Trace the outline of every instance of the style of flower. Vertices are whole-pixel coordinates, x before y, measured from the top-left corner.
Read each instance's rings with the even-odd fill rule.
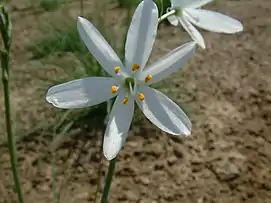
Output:
[[[183,27],[188,33],[194,41],[195,41],[205,50],[205,43],[203,37],[199,31],[194,27],[194,25],[199,27],[213,32],[231,34],[235,33],[240,32],[244,29],[243,28],[242,24],[238,21],[232,18],[222,14],[212,11],[199,8],[208,3],[214,0],[171,0],[171,7],[169,10],[175,9],[175,13],[167,18],[172,25],[176,26],[180,23]]]
[[[66,109],[82,108],[102,103],[116,96],[116,98],[109,116],[108,124],[105,132],[103,144],[103,149],[105,157],[110,160],[116,156],[123,146],[125,141],[131,124],[134,111],[134,103],[136,103],[148,119],[155,125],[165,132],[175,135],[190,135],[192,126],[190,120],[180,107],[165,95],[148,86],[165,78],[182,67],[194,54],[196,46],[196,42],[189,42],[177,48],[144,70],[156,36],[158,21],[158,10],[155,3],[151,0],[144,0],[138,6],[133,16],[131,24],[128,31],[125,49],[125,60],[124,65],[114,51],[94,26],[88,21],[82,17],[78,17],[77,26],[81,37],[88,49],[101,65],[106,72],[113,77],[92,77],[80,79],[61,84],[50,88],[45,99],[56,107]]]

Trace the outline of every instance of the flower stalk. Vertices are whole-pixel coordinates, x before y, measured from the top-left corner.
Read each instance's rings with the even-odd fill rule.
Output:
[[[80,0],[80,15],[83,16],[84,14],[84,5],[83,0]]]
[[[164,19],[166,19],[170,16],[174,15],[176,12],[175,8],[174,10],[172,10],[166,13],[159,18],[158,21],[159,25]]]
[[[4,46],[2,50],[1,48],[0,54],[1,60],[2,78],[4,97],[5,116],[6,124],[6,130],[8,141],[8,146],[10,158],[12,172],[15,186],[19,202],[24,203],[21,187],[17,160],[16,143],[13,132],[12,127],[11,107],[10,102],[9,76],[10,51],[11,39],[11,30],[12,28],[11,23],[10,16],[8,12],[4,6],[0,5],[0,29],[3,41]]]
[[[106,178],[105,183],[103,194],[101,199],[101,203],[107,203],[107,201],[109,194],[111,184],[114,170],[115,169],[116,161],[117,158],[115,158],[111,160],[110,161],[107,174]]]

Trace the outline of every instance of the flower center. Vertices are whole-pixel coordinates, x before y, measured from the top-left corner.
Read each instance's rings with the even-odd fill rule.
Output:
[[[137,96],[142,103],[145,99],[145,95],[143,93],[137,92],[136,87],[136,78],[134,77],[127,77],[124,79],[124,83],[123,85],[128,91],[122,101],[122,104],[128,104],[129,100],[128,96],[129,94],[129,93],[133,96]],[[113,85],[112,84],[111,89],[112,94],[116,94],[119,88],[119,87],[115,85]],[[134,72],[140,69],[140,67],[138,64],[134,64],[132,67],[132,71]],[[151,76],[150,74],[145,77],[145,83],[148,83],[152,78],[152,74]],[[115,66],[114,69],[114,71],[117,75],[120,71],[120,67],[119,66]]]
[[[130,77],[127,77],[124,82],[125,87],[129,89],[130,89],[130,85],[132,87],[134,87],[135,81],[134,82],[134,78]]]
[[[181,16],[182,14],[182,9],[180,8],[175,8],[175,15],[177,16]]]

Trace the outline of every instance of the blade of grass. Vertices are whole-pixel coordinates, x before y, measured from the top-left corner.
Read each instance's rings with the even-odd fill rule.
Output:
[[[56,165],[56,153],[54,149],[51,153],[52,155],[51,169],[52,177],[52,193],[53,193],[52,197],[53,201],[51,202],[56,203],[58,202],[57,189],[57,180]]]
[[[2,78],[4,97],[5,116],[6,122],[6,131],[8,138],[8,146],[10,158],[12,172],[15,186],[17,194],[18,200],[20,203],[24,203],[24,200],[22,192],[19,173],[18,166],[17,154],[15,137],[14,136],[13,131],[11,111],[10,98],[10,91],[9,76],[10,54],[11,36],[12,28],[10,16],[8,12],[5,8],[6,7],[1,6],[0,24],[0,28],[4,44],[4,50],[1,50],[1,62],[2,74]]]

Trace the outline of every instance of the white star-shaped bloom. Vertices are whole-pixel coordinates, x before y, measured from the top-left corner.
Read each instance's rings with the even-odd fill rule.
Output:
[[[116,98],[109,116],[108,124],[105,132],[103,144],[103,149],[105,157],[109,160],[113,159],[121,149],[126,139],[131,124],[134,111],[134,103],[137,103],[138,106],[149,120],[163,131],[175,135],[190,135],[192,126],[190,120],[180,107],[165,95],[148,86],[165,78],[182,67],[195,53],[196,42],[189,42],[177,48],[159,60],[155,63],[144,69],[150,54],[156,36],[158,21],[158,10],[155,3],[151,0],[144,0],[138,6],[133,16],[131,24],[128,31],[125,49],[125,60],[124,65],[114,51],[94,26],[88,21],[82,17],[78,17],[77,26],[81,37],[88,49],[101,65],[107,73],[113,77],[92,77],[80,79],[61,84],[50,88],[45,99],[56,107],[66,109],[81,108],[95,105],[106,101],[116,96]]]
[[[204,50],[205,48],[205,43],[203,37],[199,31],[194,27],[194,25],[199,27],[213,32],[231,34],[235,33],[240,32],[244,29],[243,28],[242,24],[238,21],[230,17],[213,11],[202,9],[200,7],[214,0],[171,0],[171,9],[175,9],[176,11],[173,15],[169,15],[168,20],[172,25],[176,26],[180,23],[183,27],[189,34],[193,40],[197,42]]]

